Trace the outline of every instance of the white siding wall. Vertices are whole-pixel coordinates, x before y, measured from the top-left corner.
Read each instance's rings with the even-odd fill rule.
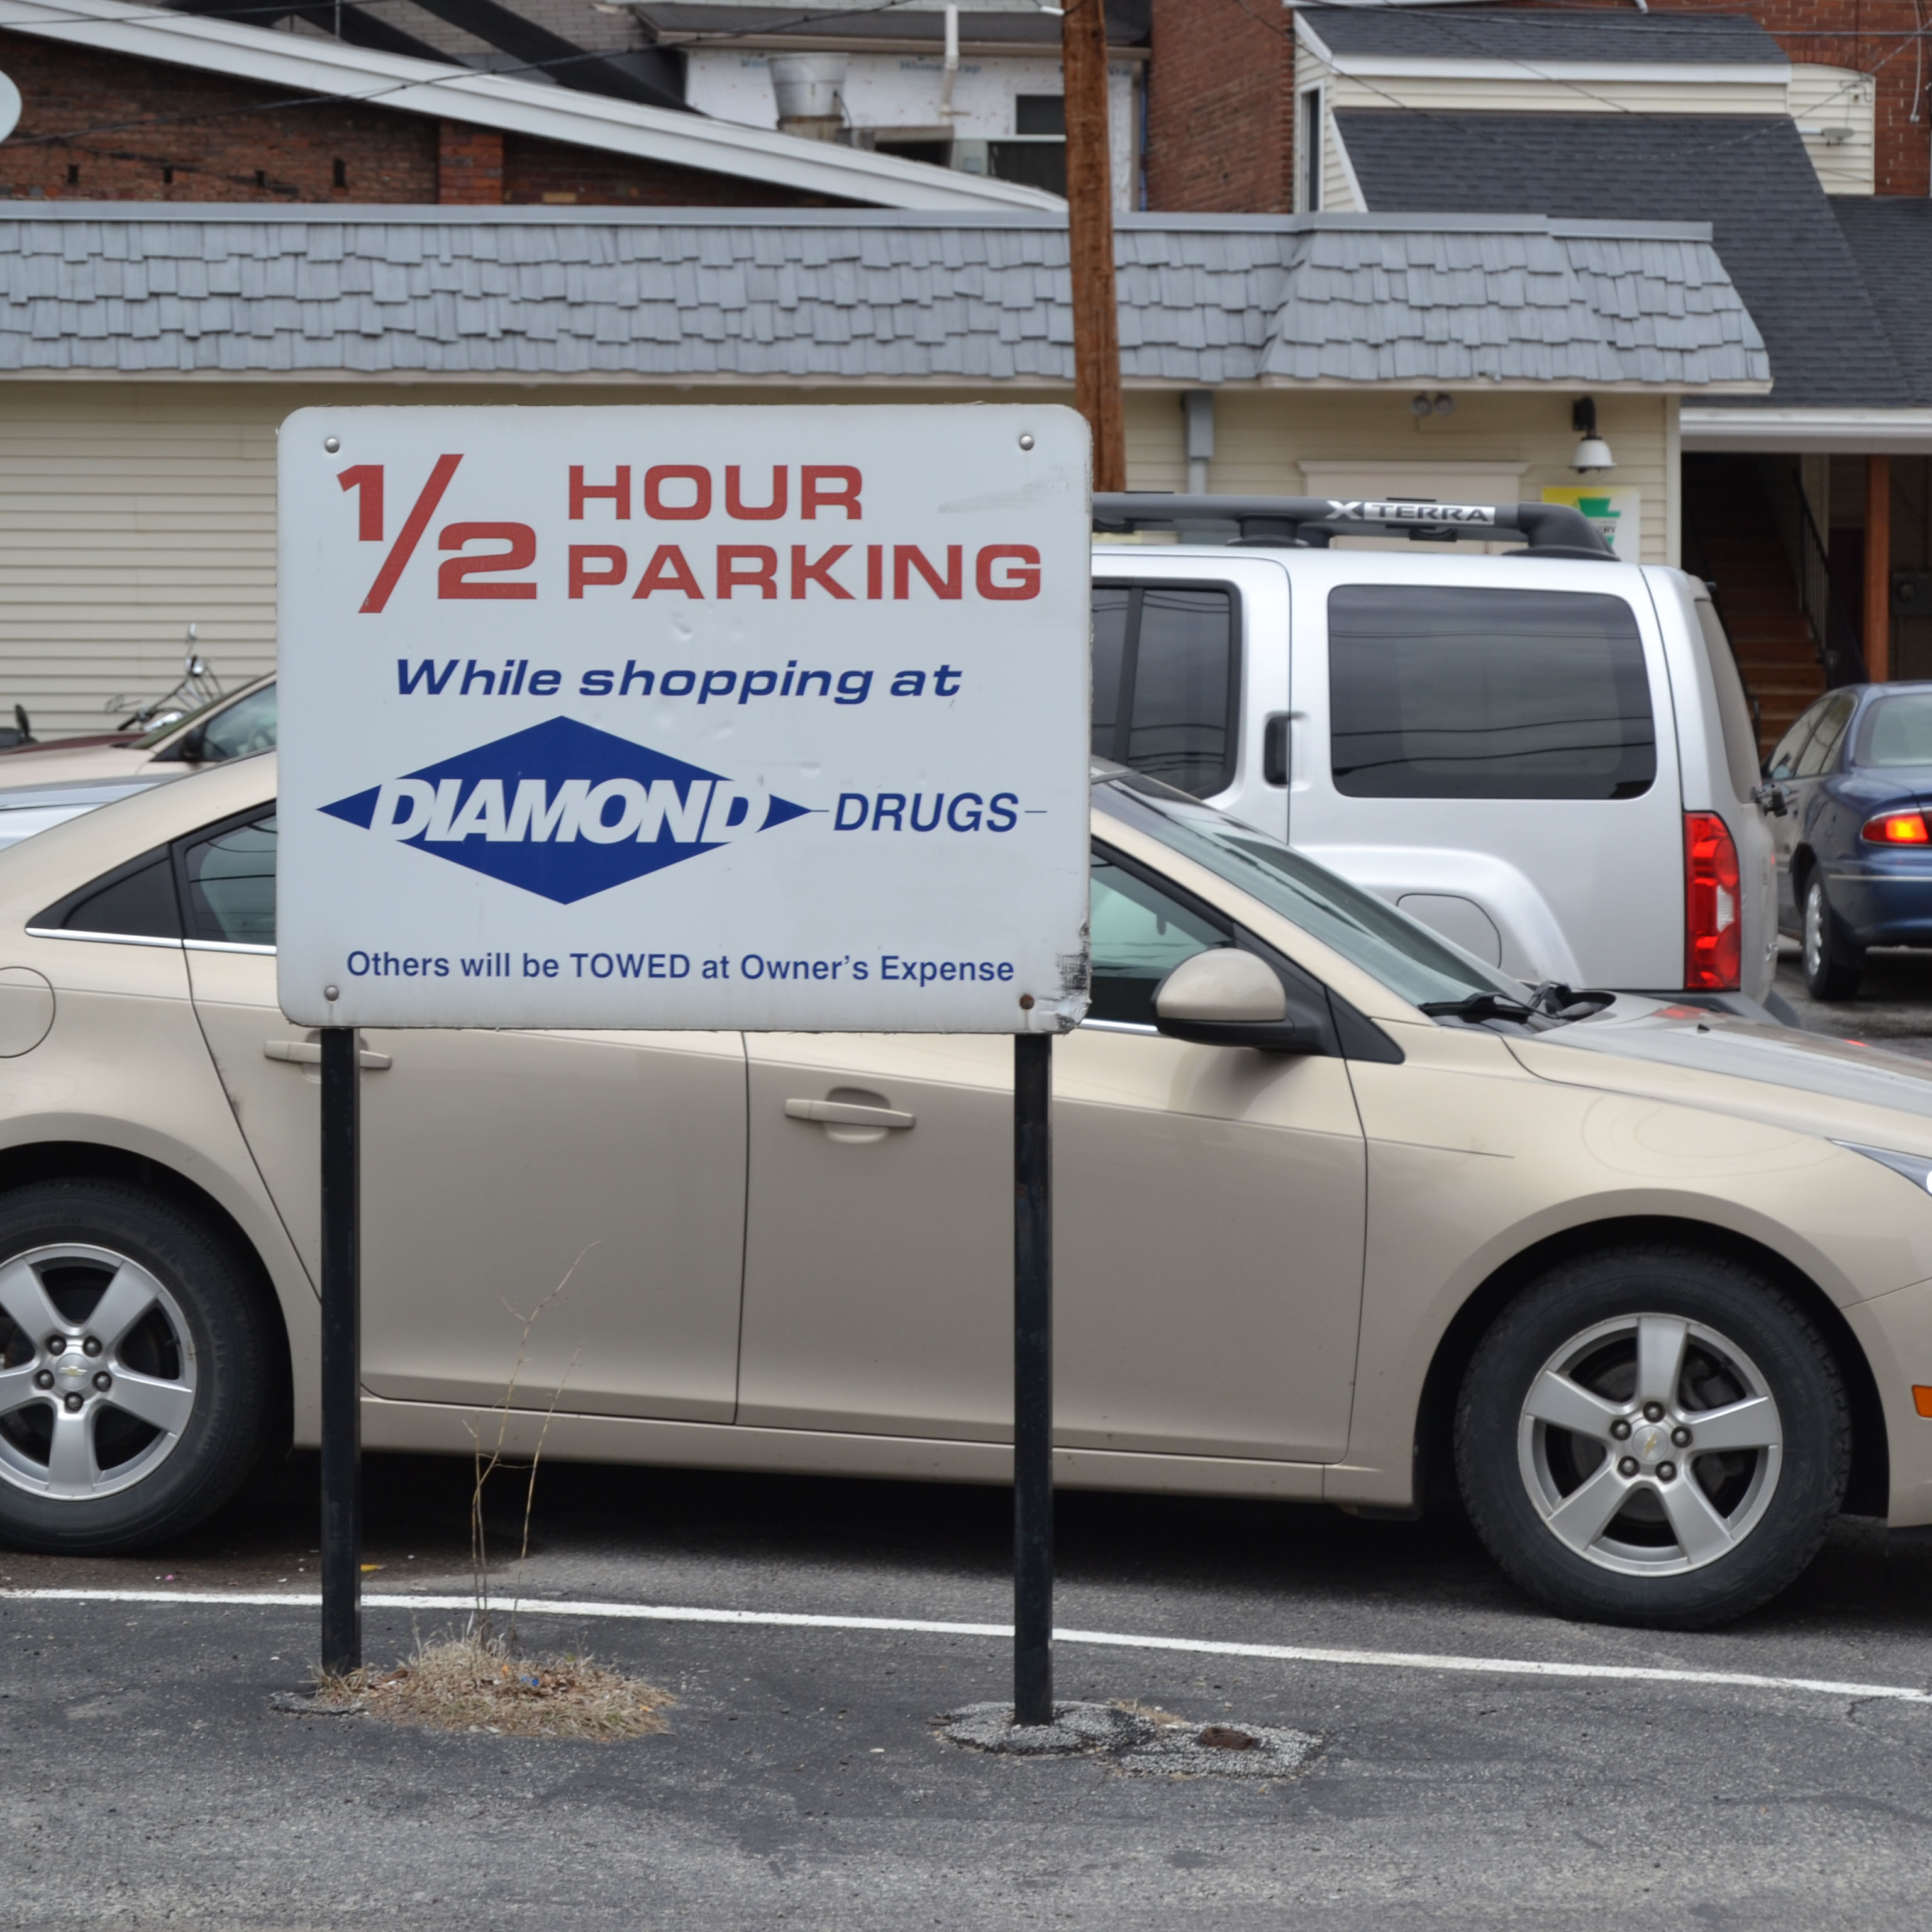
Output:
[[[850,127],[882,134],[908,129],[929,135],[942,126],[943,61],[937,53],[850,53],[842,100]],[[1016,96],[1062,94],[1064,82],[1058,58],[978,53],[963,50],[954,87],[952,134],[960,140],[999,140],[1016,134]],[[687,53],[687,94],[692,105],[703,112],[742,124],[776,129],[778,118],[766,51],[705,46]],[[1115,208],[1124,212],[1138,206],[1140,64],[1116,59],[1108,67],[1110,149]]]
[[[1616,470],[1601,479],[1579,478],[1568,466],[1576,438],[1569,422],[1573,392],[1458,392],[1454,414],[1415,418],[1408,392],[1224,389],[1216,394],[1216,457],[1209,470],[1213,494],[1304,494],[1310,487],[1303,465],[1331,466],[1364,479],[1383,476],[1386,489],[1399,492],[1432,474],[1446,486],[1426,493],[1449,499],[1465,478],[1501,482],[1520,472],[1522,500],[1539,500],[1545,488],[1596,481],[1642,492],[1642,561],[1674,563],[1670,551],[1675,476],[1670,452],[1670,398],[1634,394],[1597,394],[1599,427],[1618,460]],[[1126,412],[1130,488],[1180,489],[1186,486],[1180,406],[1173,394],[1130,392]]]
[[[88,383],[10,384],[0,389],[0,719],[23,704],[39,735],[106,728],[106,703],[116,695],[160,696],[180,678],[187,626],[199,625],[201,651],[228,686],[272,668],[274,657],[274,424],[285,411],[263,392],[214,385],[109,391]]]
[[[274,667],[275,428],[290,411],[313,402],[574,404],[769,400],[771,389],[554,387],[544,390],[417,386],[15,382],[0,386],[0,720],[22,702],[42,734],[101,729],[111,696],[159,696],[178,679],[186,626],[198,624],[202,652],[229,686]],[[1406,392],[1228,390],[1219,395],[1212,490],[1300,494],[1303,462],[1388,466],[1392,478],[1424,464],[1521,465],[1526,495],[1569,482],[1569,393],[1459,394],[1456,414],[1416,424]],[[1666,400],[1654,396],[1600,394],[1599,420],[1619,460],[1612,481],[1642,488],[1646,560],[1664,560],[1667,542]],[[1180,404],[1173,392],[1130,391],[1126,408],[1130,488],[1180,489],[1186,485]],[[825,401],[974,400],[971,392],[825,390],[812,392]],[[988,388],[982,399],[1010,400],[1025,392]]]
[[[1329,83],[1334,109],[1393,107],[1466,112],[1600,112],[1778,114],[1788,111],[1787,88],[1782,75],[1768,68],[1762,79],[1742,80],[1571,78],[1553,65],[1524,68],[1521,72],[1342,74],[1303,48],[1297,61],[1300,84],[1311,85],[1319,77]]]
[[[1790,90],[1790,110],[1827,194],[1870,195],[1875,190],[1875,82],[1872,76],[1842,68],[1794,64]],[[1844,138],[1827,140],[1827,133]]]
[[[1321,128],[1323,206],[1325,210],[1341,212],[1365,212],[1364,206],[1332,118],[1332,100],[1324,89],[1322,124]]]

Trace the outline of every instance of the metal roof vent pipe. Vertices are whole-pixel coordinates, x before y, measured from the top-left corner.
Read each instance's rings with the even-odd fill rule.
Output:
[[[842,53],[816,52],[771,56],[768,63],[781,132],[802,137],[830,142],[840,141],[847,128],[842,94],[848,68],[848,57]]]
[[[1616,466],[1610,447],[1598,434],[1595,405],[1592,397],[1579,398],[1573,406],[1572,426],[1580,438],[1571,458],[1571,468],[1579,474],[1606,472]]]

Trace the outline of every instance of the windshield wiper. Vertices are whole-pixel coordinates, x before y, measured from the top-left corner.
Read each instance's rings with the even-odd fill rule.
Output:
[[[1492,990],[1472,993],[1457,1000],[1424,1002],[1419,1010],[1432,1017],[1454,1017],[1474,1023],[1498,1018],[1527,1022],[1538,1010],[1532,1005]]]
[[[1612,1004],[1616,995],[1603,989],[1575,990],[1561,982],[1546,980],[1529,991],[1527,998],[1520,1000],[1496,991],[1478,991],[1454,1000],[1424,1002],[1419,1010],[1432,1017],[1454,1017],[1475,1024],[1496,1018],[1527,1023],[1538,1018],[1565,1023],[1590,1016]]]

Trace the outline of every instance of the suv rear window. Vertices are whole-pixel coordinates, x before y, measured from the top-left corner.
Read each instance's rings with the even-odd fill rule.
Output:
[[[1655,730],[1641,640],[1630,605],[1612,595],[1493,588],[1361,584],[1336,588],[1329,598],[1331,762],[1336,789],[1351,796],[1615,800],[1644,794],[1657,776]]]
[[[1233,776],[1238,671],[1237,608],[1233,592],[1224,587],[1100,584],[1093,590],[1093,751],[1200,798],[1226,790]]]

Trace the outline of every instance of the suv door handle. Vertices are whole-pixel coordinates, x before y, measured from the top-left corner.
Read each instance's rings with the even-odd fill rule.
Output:
[[[850,1102],[790,1098],[784,1102],[784,1112],[788,1118],[825,1124],[909,1130],[916,1124],[916,1115],[897,1110]]]
[[[264,1042],[263,1052],[266,1059],[307,1066],[320,1066],[322,1056],[320,1042],[280,1040],[270,1040]],[[358,1052],[358,1065],[365,1070],[385,1070],[392,1066],[392,1056],[364,1048]]]
[[[1291,779],[1289,729],[1292,714],[1282,713],[1269,716],[1264,723],[1263,747],[1263,777],[1264,783],[1277,787],[1287,787]]]

